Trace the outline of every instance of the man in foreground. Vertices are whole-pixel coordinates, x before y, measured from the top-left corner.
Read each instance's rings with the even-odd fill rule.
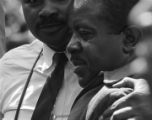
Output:
[[[130,11],[133,7],[139,0],[95,0],[97,1],[91,0],[84,1],[82,0],[81,4],[75,3],[75,8],[72,15],[70,20],[70,24],[73,29],[74,33],[70,42],[67,49],[70,54],[70,58],[75,66],[75,72],[79,77],[79,83],[84,89],[79,95],[75,101],[70,114],[69,120],[82,120],[86,119],[95,120],[106,120],[139,119],[143,120],[147,119],[151,119],[152,114],[151,95],[147,81],[138,76],[131,68],[132,61],[136,58],[135,49],[136,45],[142,41],[141,36],[141,30],[137,27],[133,25],[128,24],[128,16]],[[90,112],[94,113],[90,116],[87,116]],[[103,74],[99,74],[102,72],[103,70]]]

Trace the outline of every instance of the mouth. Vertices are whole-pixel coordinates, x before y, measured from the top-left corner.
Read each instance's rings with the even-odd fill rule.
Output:
[[[84,60],[81,58],[77,56],[71,56],[71,59],[70,59],[74,65],[74,66],[78,66],[85,65],[86,64],[85,60]]]
[[[40,25],[39,26],[39,30],[47,32],[52,33],[59,31],[64,28],[65,28],[65,24],[57,23],[53,23],[49,24],[51,23],[46,24],[48,23]]]
[[[74,66],[75,66],[74,71],[79,77],[83,77],[85,73],[86,70],[85,69],[87,65],[85,61],[86,60],[81,59],[83,58],[77,57],[71,57],[71,59],[70,59]]]

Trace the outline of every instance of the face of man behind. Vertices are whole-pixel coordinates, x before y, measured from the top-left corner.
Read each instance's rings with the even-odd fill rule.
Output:
[[[66,46],[69,41],[71,34],[69,28],[67,24],[68,19],[68,15],[73,3],[73,0],[22,0],[22,5],[26,21],[29,28],[35,37],[36,37],[45,43],[51,48],[57,51],[61,51],[65,50]]]

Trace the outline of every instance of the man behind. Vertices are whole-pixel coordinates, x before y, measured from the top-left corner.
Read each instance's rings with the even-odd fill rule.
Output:
[[[36,37],[43,42],[36,40],[32,44],[22,46],[8,52],[4,56],[0,61],[0,110],[4,116],[3,120],[13,120],[20,100],[23,93],[23,90],[28,77],[29,77],[31,79],[27,88],[26,93],[22,102],[18,118],[20,120],[31,120],[31,117],[43,87],[46,80],[51,74],[55,68],[54,69],[54,64],[53,57],[56,52],[64,52],[67,43],[71,34],[67,25],[68,12],[70,11],[73,0],[64,0],[60,1],[56,0],[22,0],[22,5],[26,21],[29,28],[35,37]],[[54,107],[50,109],[50,114],[52,111],[52,118],[67,119],[70,111],[71,106],[76,96],[81,89],[77,83],[77,79],[71,70],[72,67],[68,62],[65,67],[65,71],[63,83],[61,80],[61,85],[57,96],[51,96],[55,99]],[[35,63],[34,70],[31,78],[29,74],[32,70],[31,70],[34,63]],[[52,91],[56,92],[57,84],[53,84]],[[36,59],[38,55],[40,58]]]

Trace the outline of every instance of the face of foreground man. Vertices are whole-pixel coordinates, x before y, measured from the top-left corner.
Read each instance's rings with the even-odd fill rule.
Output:
[[[67,49],[71,56],[71,60],[75,66],[75,72],[79,77],[79,82],[81,86],[85,87],[91,81],[92,81],[95,76],[101,71],[112,71],[128,63],[132,58],[132,49],[136,43],[133,42],[137,42],[135,37],[132,31],[132,30],[126,27],[127,25],[126,21],[127,17],[127,9],[117,14],[117,9],[123,9],[121,5],[121,4],[125,4],[124,0],[119,4],[117,4],[117,2],[113,0],[113,3],[108,2],[109,0],[106,1],[102,0],[90,0],[84,1],[82,0],[82,4],[77,4],[81,6],[76,6],[73,12],[70,17],[70,25],[73,30],[73,35]],[[119,23],[118,25],[116,24]]]

